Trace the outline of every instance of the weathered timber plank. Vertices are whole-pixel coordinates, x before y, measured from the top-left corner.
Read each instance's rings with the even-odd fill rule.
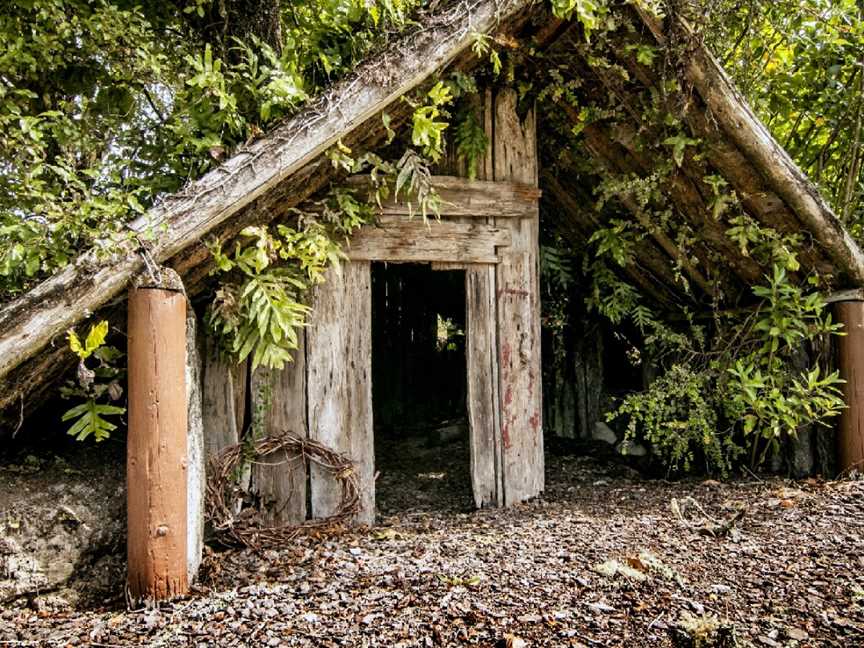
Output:
[[[313,311],[307,332],[307,385],[309,420],[309,437],[339,452],[346,454],[354,461],[360,490],[361,509],[356,518],[357,523],[374,523],[375,511],[374,457],[371,378],[371,263],[352,261],[328,270],[326,282],[316,287],[312,302]],[[341,501],[341,487],[328,472],[313,464],[310,468],[311,517],[320,518],[333,514]]]
[[[187,399],[187,562],[188,579],[190,583],[196,579],[203,553],[204,529],[204,502],[206,485],[204,448],[203,393],[203,365],[202,358],[204,341],[200,331],[196,313],[187,299],[186,312],[186,367],[185,371]]]
[[[466,315],[467,414],[469,429],[470,468],[474,501],[478,508],[503,505],[503,496],[501,467],[500,408],[498,394],[496,298],[494,265],[467,264],[465,268]],[[505,183],[492,183],[492,139],[491,90],[487,89],[484,93],[469,98],[470,108],[483,126],[488,139],[486,153],[477,160],[475,171],[481,182],[496,185]],[[446,172],[464,176],[468,175],[467,161],[456,154],[455,147],[451,146],[441,168]],[[471,222],[472,216],[460,216],[456,222]],[[482,222],[493,223],[493,219],[487,216]],[[445,267],[452,264],[433,264],[433,269],[438,265]]]
[[[466,272],[466,301],[467,313],[466,362],[468,374],[468,411],[471,479],[475,503],[478,508],[503,505],[500,438],[498,422],[498,390],[496,317],[495,298],[495,268],[472,266]]]
[[[450,262],[430,262],[430,268],[434,271],[454,271],[466,270],[472,266],[483,265],[488,265],[486,264],[473,264]]]
[[[227,447],[238,443],[242,435],[242,427],[245,414],[245,404],[247,369],[247,362],[235,363],[220,356],[215,340],[209,336],[205,336],[205,346],[203,362],[203,379],[202,398],[203,404],[204,452],[207,461]]]
[[[541,193],[537,187],[513,182],[495,182],[483,180],[470,180],[461,176],[432,176],[431,181],[442,201],[438,215],[442,217],[497,218],[521,218],[530,217]],[[383,202],[378,211],[383,215],[418,215],[419,211],[418,203],[409,196],[400,195],[398,200],[392,197]],[[369,184],[368,176],[354,176],[347,179],[349,184],[359,187],[363,187]]]
[[[504,228],[480,223],[456,223],[429,219],[425,223],[418,217],[412,220],[399,216],[392,219],[384,219],[380,225],[363,226],[351,239],[347,253],[350,259],[357,261],[424,262],[485,263],[497,263],[499,259],[498,248],[510,245],[511,233]]]
[[[504,501],[507,506],[537,496],[544,489],[544,465],[542,423],[542,389],[540,359],[540,320],[538,252],[539,242],[539,223],[537,218],[496,220],[499,225],[506,224],[512,235],[511,247],[500,250],[502,263],[496,267],[497,305],[502,454]],[[535,111],[531,109],[523,122],[516,112],[517,95],[514,89],[503,89],[496,94],[494,109],[493,163],[495,180],[507,180],[536,185],[538,179]]]
[[[264,435],[274,435],[290,433],[302,438],[307,437],[305,334],[300,331],[298,349],[292,354],[294,359],[281,370],[259,367],[252,373],[250,383],[250,396],[253,409],[261,419]],[[305,458],[280,451],[256,459],[252,466],[251,489],[257,498],[262,520],[267,524],[277,526],[302,523],[306,518],[306,492],[307,470]]]
[[[334,85],[305,110],[249,146],[181,192],[156,206],[130,226],[133,231],[158,233],[157,239],[148,246],[151,257],[160,264],[199,240],[258,197],[265,194],[326,151],[331,146],[453,60],[474,43],[476,33],[488,33],[529,6],[529,0],[479,0],[468,6],[459,5],[432,18],[422,29],[407,34],[386,51],[359,67],[357,73]],[[80,256],[63,270],[0,310],[0,378],[44,348],[51,340],[122,292],[130,280],[145,269],[145,261],[135,252],[139,244],[130,238],[107,241]],[[95,249],[115,251],[110,260]]]

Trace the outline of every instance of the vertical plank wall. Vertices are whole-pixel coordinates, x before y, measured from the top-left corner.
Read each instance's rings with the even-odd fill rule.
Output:
[[[538,254],[539,242],[539,214],[535,212],[518,219],[498,219],[497,225],[511,229],[512,245],[500,250],[501,262],[496,269],[496,277],[501,417],[502,464],[505,506],[537,496],[544,488],[544,465],[542,423],[542,388],[540,358],[540,319]],[[533,107],[522,120],[517,113],[517,92],[510,88],[498,90],[494,100],[493,172],[495,181],[513,181],[538,186],[535,112]]]
[[[205,335],[203,366],[202,412],[204,432],[204,442],[205,462],[228,446],[237,444],[242,436],[242,428],[245,415],[245,407],[247,362],[236,364],[231,360],[220,356],[216,340],[210,335]]]
[[[307,435],[305,339],[305,334],[300,332],[298,343],[299,348],[292,353],[293,361],[280,370],[259,367],[251,374],[250,389],[253,412],[258,408],[263,418],[264,434],[269,436],[288,432],[305,439]],[[258,458],[252,468],[251,489],[258,495],[264,523],[279,526],[302,523],[306,518],[306,494],[307,468],[303,457],[280,451]]]
[[[498,383],[497,332],[497,316],[495,286],[495,265],[467,264],[465,273],[466,319],[467,410],[469,429],[470,467],[473,494],[476,507],[481,508],[504,505],[502,480]],[[492,146],[493,118],[493,103],[491,89],[471,99],[474,110],[484,128],[490,143],[485,154],[476,162],[475,175],[478,180],[493,180]],[[457,156],[452,146],[446,161],[442,166],[441,172],[464,177],[469,176],[466,160]],[[473,217],[463,221],[475,221]]]
[[[359,523],[373,523],[375,514],[374,456],[371,378],[371,268],[370,262],[342,262],[341,267],[328,270],[326,282],[316,287],[312,303],[313,313],[307,333],[307,384],[309,437],[351,457],[356,462],[362,509],[355,520]],[[330,474],[313,465],[310,469],[311,517],[320,518],[334,514],[341,500],[340,485]]]

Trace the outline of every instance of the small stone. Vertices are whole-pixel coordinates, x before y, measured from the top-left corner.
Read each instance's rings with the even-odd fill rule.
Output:
[[[603,441],[613,446],[617,441],[617,437],[614,431],[604,422],[599,421],[595,423],[595,427],[592,433],[592,439],[598,441]]]

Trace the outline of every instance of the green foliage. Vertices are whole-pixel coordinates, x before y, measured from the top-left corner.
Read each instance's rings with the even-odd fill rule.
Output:
[[[441,200],[431,183],[431,174],[426,161],[409,148],[397,164],[392,164],[371,153],[354,158],[351,150],[340,142],[328,154],[332,164],[351,173],[368,172],[372,192],[366,200],[359,199],[352,191],[336,187],[318,204],[316,213],[305,213],[295,209],[296,227],[281,223],[274,226],[248,227],[241,232],[241,240],[235,241],[233,250],[226,252],[218,240],[210,245],[221,283],[205,317],[206,323],[219,339],[223,350],[239,362],[250,357],[254,369],[259,366],[280,369],[292,359],[291,352],[298,347],[298,330],[304,326],[310,310],[306,303],[309,289],[325,280],[325,271],[332,266],[337,268],[344,257],[340,242],[348,239],[357,228],[373,220],[373,207],[389,195],[392,188],[396,197],[402,192],[416,200],[424,219],[429,211],[437,212]]]
[[[300,227],[296,229],[280,224],[274,228],[248,227],[241,233],[245,241],[237,241],[232,254],[225,254],[217,241],[211,247],[219,273],[228,273],[208,310],[206,322],[223,343],[222,347],[239,362],[251,356],[252,367],[264,366],[279,369],[292,359],[290,352],[298,347],[298,329],[304,326],[310,308],[303,303],[305,294],[312,286],[323,281],[326,268],[331,264],[338,265],[342,253],[327,224],[303,215]],[[361,223],[363,219],[349,216],[336,227],[351,229],[351,219]]]
[[[75,437],[77,441],[82,441],[92,435],[97,443],[109,438],[112,431],[118,426],[103,417],[125,414],[125,408],[107,404],[99,404],[92,398],[66,411],[63,415],[61,420],[65,422],[71,420],[76,420],[66,433]]]
[[[599,28],[607,10],[606,0],[552,0],[552,7],[554,15],[558,17],[568,19],[575,15],[577,19],[583,26],[587,37],[590,37],[591,32]]]
[[[825,301],[817,292],[808,292],[790,279],[787,270],[800,267],[793,251],[797,239],[739,218],[729,235],[764,261],[773,261],[773,273],[751,291],[759,304],[755,310],[715,321],[716,328],[706,349],[704,333],[691,322],[689,332],[677,334],[643,303],[638,292],[602,265],[601,261],[594,261],[595,291],[588,303],[617,324],[630,320],[643,335],[649,358],[672,358],[672,365],[644,391],[627,396],[608,418],[627,420],[627,439],[646,439],[671,471],[689,470],[698,457],[709,472],[728,473],[749,443],[751,467],[760,466],[783,438],[794,437],[802,426],[824,423],[844,408],[838,372],[823,374],[818,365],[801,367],[801,350],[824,336],[840,334],[840,326],[833,323]],[[614,242],[616,228],[607,228],[595,240],[597,257],[611,256],[618,264],[628,260],[620,251],[627,248],[625,241]]]
[[[864,217],[864,80],[862,43],[864,39],[864,6],[855,0],[779,0],[772,2],[738,2],[723,0],[712,5],[711,10],[694,17],[695,24],[702,25],[705,37],[758,114],[781,144],[787,149],[803,171],[816,181],[836,212],[861,236]]]
[[[413,114],[412,143],[422,149],[424,155],[429,157],[434,161],[438,161],[443,153],[444,145],[443,133],[449,124],[444,117],[448,116],[444,108],[448,104],[452,102],[453,98],[450,87],[439,80],[427,94],[428,103],[415,108]]]
[[[144,212],[159,196],[175,190],[219,164],[237,146],[260,135],[271,123],[299,109],[307,98],[347,71],[392,33],[407,24],[409,14],[420,4],[415,0],[303,0],[277,4],[280,42],[267,42],[245,31],[242,42],[234,37],[232,8],[240,3],[215,3],[208,0],[155,1],[136,5],[116,0],[30,0],[8,4],[0,19],[0,174],[0,299],[5,300],[67,264],[71,258],[97,241],[126,236],[125,223]],[[435,150],[438,120],[432,118],[417,134]]]
[[[477,175],[477,164],[485,156],[489,144],[489,140],[482,125],[478,121],[476,114],[472,111],[468,111],[457,125],[455,135],[456,153],[467,161],[469,179],[475,179]]]
[[[541,245],[540,250],[540,272],[546,281],[553,285],[561,288],[565,290],[571,286],[575,279],[575,271],[571,260],[566,251],[551,245]]]
[[[122,353],[114,347],[105,345],[108,329],[108,322],[104,320],[91,326],[83,344],[74,330],[68,332],[69,349],[78,356],[79,362],[75,379],[69,381],[60,391],[64,398],[84,401],[64,412],[62,422],[74,421],[66,432],[81,442],[92,435],[96,442],[105,441],[118,426],[105,418],[125,414],[126,408],[101,401],[108,400],[113,402],[121,399],[123,392],[120,382],[123,371],[117,367],[117,361],[122,357]],[[93,369],[87,366],[86,361],[94,357],[98,363]]]
[[[494,76],[500,75],[502,65],[501,60],[498,53],[492,45],[493,41],[492,37],[488,35],[479,33],[474,33],[474,42],[472,46],[472,51],[478,58],[482,58],[488,55],[489,61],[492,66]]]

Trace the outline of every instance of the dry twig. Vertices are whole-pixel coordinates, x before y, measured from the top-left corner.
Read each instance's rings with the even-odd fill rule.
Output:
[[[281,451],[289,457],[285,462],[299,458],[305,463],[314,464],[333,475],[341,484],[341,504],[334,514],[325,518],[310,520],[297,525],[267,526],[262,523],[259,512],[253,508],[245,508],[235,515],[235,503],[246,495],[237,485],[235,477],[242,461],[249,458],[249,451],[241,444],[230,446],[209,461],[206,499],[208,516],[216,533],[222,541],[257,549],[284,547],[286,542],[302,533],[331,530],[339,526],[355,515],[360,509],[358,484],[353,461],[316,441],[299,437],[287,432],[282,434],[267,436],[255,442],[251,447],[251,459],[256,460]]]

